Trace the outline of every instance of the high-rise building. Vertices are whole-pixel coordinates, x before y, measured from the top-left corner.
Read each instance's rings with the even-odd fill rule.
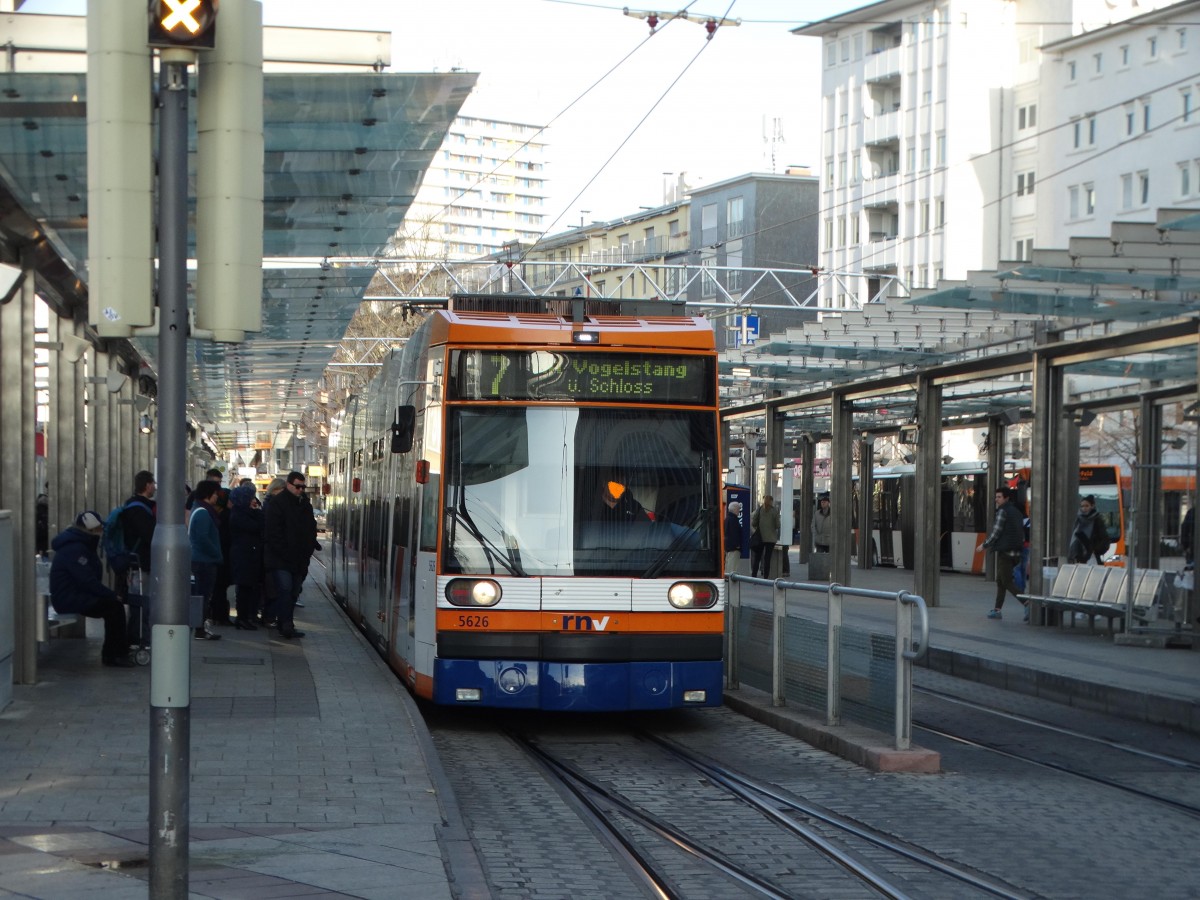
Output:
[[[1162,7],[1194,10],[1195,4],[1129,0],[885,0],[794,30],[795,35],[822,37],[822,136],[820,257],[822,271],[841,274],[823,282],[822,305],[840,305],[832,292],[850,290],[861,303],[888,293],[888,274],[899,281],[892,293],[935,287],[941,279],[962,279],[972,270],[995,269],[1002,260],[1026,259],[1034,246],[1064,246],[1072,231],[1059,207],[1069,202],[1068,184],[1075,184],[1079,209],[1086,209],[1085,181],[1067,173],[1093,154],[1097,170],[1107,171],[1111,162],[1100,156],[1101,126],[1088,120],[1085,99],[1100,110],[1121,99],[1105,116],[1114,118],[1112,141],[1126,104],[1142,115],[1134,82],[1153,88],[1148,70],[1118,89],[1114,80],[1099,88],[1106,71],[1081,71],[1109,50],[1083,50],[1097,40],[1112,41],[1113,76],[1121,39],[1098,36],[1152,27],[1154,15],[1173,15]],[[1061,155],[1062,141],[1081,129],[1075,160]],[[1073,90],[1063,76],[1073,66],[1091,87]],[[1144,185],[1130,161],[1131,192],[1139,198]],[[1159,38],[1179,50],[1179,34]],[[1044,188],[1053,175],[1054,202]],[[1176,112],[1186,100],[1182,94],[1173,100]],[[1144,52],[1149,33],[1137,45]],[[1110,92],[1107,100],[1091,88]]]
[[[410,258],[460,260],[488,256],[515,242],[531,245],[543,233],[547,187],[545,168],[546,144],[541,126],[462,116],[455,119],[442,145],[426,173],[395,242],[397,255]]]

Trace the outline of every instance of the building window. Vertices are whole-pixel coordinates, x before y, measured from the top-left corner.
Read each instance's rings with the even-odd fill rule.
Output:
[[[916,172],[916,147],[911,146],[906,149],[906,165],[905,172]]]
[[[1148,171],[1142,171],[1138,173],[1138,193],[1140,205],[1144,207],[1149,204],[1150,196],[1150,177]]]
[[[1018,261],[1030,261],[1032,258],[1033,238],[1017,239],[1015,243],[1014,259]]]
[[[1017,196],[1033,195],[1034,191],[1034,186],[1035,180],[1033,171],[1017,174]]]
[[[826,66],[831,67],[835,66],[837,61],[836,50],[837,50],[835,41],[828,41],[826,44]]]
[[[1185,27],[1181,27],[1176,30],[1177,40],[1177,48],[1180,52],[1187,48],[1187,30]]]
[[[1083,184],[1084,214],[1090,216],[1095,214],[1095,195],[1094,184]]]
[[[857,245],[861,243],[860,218],[856,213],[850,216],[851,232],[850,239],[851,245]]]
[[[1102,53],[1096,53],[1093,55],[1094,67],[1094,74],[1098,74],[1102,73],[1103,66],[1102,63]]]
[[[848,39],[843,39],[840,41],[841,57],[842,62],[847,62],[850,58],[850,43]]]
[[[1147,50],[1149,59],[1153,60],[1158,58],[1158,45],[1156,36],[1150,36],[1147,40]]]
[[[1130,209],[1133,205],[1133,178],[1132,174],[1124,174],[1121,176],[1122,198],[1122,209]]]
[[[927,202],[921,202],[920,206],[921,226],[921,233],[927,233],[930,229],[930,204]]]
[[[946,138],[945,134],[939,134],[936,136],[937,162],[937,166],[945,166],[946,162]]]
[[[727,229],[729,238],[734,238],[739,237],[744,233],[743,216],[744,203],[743,197],[738,197],[730,198],[727,203]]]
[[[1186,123],[1190,121],[1193,113],[1193,96],[1190,89],[1185,89],[1181,91],[1181,120]]]
[[[669,236],[674,237],[678,237],[680,234],[680,224],[678,219],[668,221],[668,226]]]
[[[1027,106],[1023,106],[1018,109],[1018,130],[1036,127],[1037,122],[1037,118],[1036,114],[1037,110],[1036,104],[1031,104]]]
[[[845,186],[848,182],[847,173],[847,160],[845,156],[841,156],[838,160],[838,183]]]
[[[921,167],[922,171],[928,170],[930,166],[930,148],[928,146],[921,148]]]
[[[703,205],[701,209],[701,244],[706,245],[714,243],[718,239],[717,230],[717,205],[715,203]]]
[[[1121,64],[1124,68],[1130,64],[1130,45],[1122,45],[1119,49],[1121,61]]]
[[[1068,188],[1069,200],[1069,219],[1075,219],[1079,218],[1079,210],[1080,190],[1078,186],[1071,186]]]
[[[1191,192],[1191,164],[1186,162],[1178,164],[1179,174],[1179,196],[1185,198],[1189,196]]]
[[[1076,79],[1076,65],[1075,61],[1068,61],[1067,66],[1068,81],[1073,83]]]
[[[936,202],[936,225],[941,228],[945,223],[945,203],[944,199],[938,199]]]
[[[833,219],[827,218],[824,223],[824,246],[827,248],[832,248],[833,244]]]
[[[1151,131],[1151,106],[1149,101],[1145,101],[1142,108],[1143,116],[1143,131]]]
[[[1083,123],[1079,120],[1075,120],[1073,123],[1073,148],[1076,149],[1080,148],[1082,144],[1082,129]]]
[[[1136,118],[1135,109],[1131,106],[1127,106],[1125,111],[1126,127],[1126,135],[1128,136],[1133,135],[1135,127]]]
[[[834,187],[834,163],[833,159],[826,159],[826,186],[830,189]]]
[[[837,246],[840,248],[845,246],[846,240],[846,221],[844,216],[839,216],[837,222],[838,231],[837,236]]]
[[[1096,120],[1095,116],[1090,116],[1087,118],[1088,128],[1088,142],[1089,146],[1096,144]]]

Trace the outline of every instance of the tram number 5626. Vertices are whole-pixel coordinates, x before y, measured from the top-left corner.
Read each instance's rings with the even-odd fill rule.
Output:
[[[458,618],[458,626],[462,628],[485,628],[489,627],[489,620],[488,616],[471,615],[460,615]]]

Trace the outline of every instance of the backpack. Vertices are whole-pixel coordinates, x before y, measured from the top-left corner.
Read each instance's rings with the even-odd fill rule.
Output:
[[[123,505],[112,508],[104,523],[101,541],[101,547],[109,567],[115,574],[122,575],[127,572],[136,557],[132,549],[126,547],[124,529],[121,517],[127,506]]]

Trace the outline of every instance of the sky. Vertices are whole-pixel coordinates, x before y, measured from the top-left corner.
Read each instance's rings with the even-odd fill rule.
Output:
[[[664,203],[666,186],[682,175],[690,187],[753,172],[782,172],[789,164],[819,170],[821,39],[789,34],[794,27],[867,4],[835,0],[677,0],[673,11],[686,8],[690,21],[666,20],[673,13],[659,7],[660,24],[652,37],[646,20],[622,14],[623,4],[567,0],[291,0],[264,0],[264,24],[391,31],[393,72],[447,71],[457,68],[480,73],[478,85],[463,107],[463,114],[547,126],[549,195],[545,227],[552,234],[588,221],[611,219]],[[27,0],[23,12],[83,14],[83,0]],[[740,19],[740,26],[721,26],[708,41],[704,18]]]

